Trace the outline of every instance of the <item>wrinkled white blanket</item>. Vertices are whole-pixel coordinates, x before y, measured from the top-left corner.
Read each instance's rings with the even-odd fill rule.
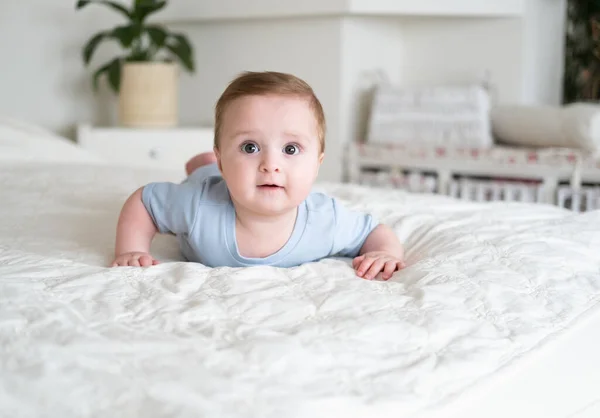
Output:
[[[398,415],[445,401],[539,346],[600,302],[600,211],[577,215],[552,207],[515,204],[471,204],[433,196],[415,196],[397,191],[369,190],[353,186],[328,184],[319,187],[345,200],[351,206],[372,212],[393,227],[406,246],[409,267],[387,282],[357,279],[347,260],[331,259],[294,268],[208,269],[201,265],[178,262],[176,243],[168,237],[158,239],[153,251],[165,263],[148,269],[104,267],[110,260],[118,211],[127,194],[145,182],[175,177],[170,173],[131,171],[102,166],[6,163],[0,166],[0,416],[109,417],[291,417],[313,402],[334,397],[359,400],[376,406],[378,402],[396,402]]]

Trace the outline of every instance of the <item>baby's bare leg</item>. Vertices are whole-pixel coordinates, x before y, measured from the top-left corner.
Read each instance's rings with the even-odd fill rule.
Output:
[[[192,172],[201,167],[207,165],[212,164],[218,162],[215,155],[213,151],[199,154],[193,157],[187,162],[185,167],[187,175],[191,175]]]

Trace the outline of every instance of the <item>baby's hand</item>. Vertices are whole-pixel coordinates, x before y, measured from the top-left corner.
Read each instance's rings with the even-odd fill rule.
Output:
[[[381,251],[373,251],[354,258],[352,263],[353,267],[357,272],[358,276],[368,280],[371,280],[376,277],[378,273],[383,272],[382,275],[383,280],[388,280],[396,270],[399,270],[405,267],[406,265],[402,259],[388,253]]]
[[[116,257],[111,266],[111,267],[122,266],[127,266],[146,267],[154,265],[159,264],[158,260],[154,259],[150,254],[143,252],[128,252],[120,255]]]

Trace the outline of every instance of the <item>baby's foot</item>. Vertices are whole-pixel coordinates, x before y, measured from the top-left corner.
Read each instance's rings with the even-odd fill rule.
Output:
[[[192,172],[201,167],[207,165],[212,164],[217,162],[216,155],[212,152],[207,152],[199,154],[193,157],[186,163],[185,169],[187,175],[191,175]]]

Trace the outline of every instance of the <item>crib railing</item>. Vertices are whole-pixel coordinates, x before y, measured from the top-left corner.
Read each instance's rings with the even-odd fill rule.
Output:
[[[441,187],[437,176],[433,174],[425,174],[413,171],[397,172],[384,170],[375,172],[364,171],[359,173],[359,184],[377,187],[388,187],[400,189],[415,193],[433,193],[442,194],[467,201],[484,202],[497,202],[495,201],[538,203],[549,203],[578,212],[600,209],[600,186],[584,186],[574,187],[568,184],[553,186],[540,181],[528,181],[466,178],[466,177],[449,179],[443,191]]]

